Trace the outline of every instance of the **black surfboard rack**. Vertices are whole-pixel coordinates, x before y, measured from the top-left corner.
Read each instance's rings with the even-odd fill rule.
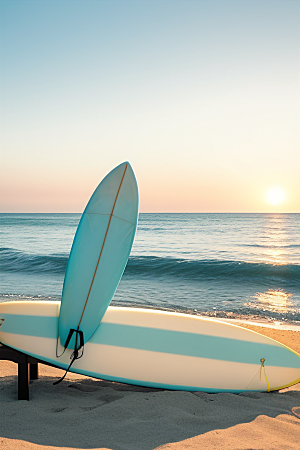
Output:
[[[38,379],[38,362],[41,362],[34,358],[12,348],[0,343],[0,360],[9,360],[14,362],[18,364],[18,400],[29,400],[29,389],[30,381],[33,380]]]

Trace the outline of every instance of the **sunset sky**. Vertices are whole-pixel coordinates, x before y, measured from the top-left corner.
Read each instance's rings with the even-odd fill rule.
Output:
[[[1,30],[1,158],[0,162],[1,212],[81,212],[98,183],[113,167],[127,159],[132,165],[140,185],[140,212],[300,212],[300,98],[299,27],[300,1],[294,0],[0,0]],[[274,187],[281,189],[282,197],[278,204],[267,193]]]

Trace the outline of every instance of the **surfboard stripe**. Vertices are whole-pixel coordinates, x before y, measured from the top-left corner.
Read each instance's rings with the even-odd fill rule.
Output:
[[[97,343],[105,345],[116,346],[141,350],[203,358],[253,364],[260,364],[260,358],[266,357],[266,365],[273,365],[287,367],[299,367],[299,356],[291,352],[287,352],[284,346],[275,346],[261,343],[242,341],[236,339],[224,338],[199,334],[133,326],[129,327],[125,325],[102,323],[99,327],[99,332],[97,335]],[[92,337],[91,343],[95,343]],[[230,353],[227,351],[230,347]]]
[[[265,366],[271,366],[299,368],[299,355],[289,351],[283,346],[277,346],[260,343],[207,335],[150,328],[107,323],[100,323],[97,334],[92,336],[90,340],[91,344],[108,346],[162,353],[224,361],[253,364],[260,366],[260,359],[265,358]],[[53,337],[53,331],[57,326],[57,317],[28,316],[13,314],[1,314],[1,318],[5,319],[0,331],[11,333],[13,331],[21,335],[40,337]],[[30,321],[31,326],[27,327]]]
[[[51,317],[36,316],[27,315],[7,314],[5,313],[0,315],[4,320],[1,331],[6,333],[15,334],[26,336],[30,336],[46,338],[53,338],[53,332],[57,327],[57,317],[49,316]],[[30,321],[30,327],[27,325]]]
[[[96,266],[91,283],[89,289],[87,296],[82,312],[78,325],[78,327],[80,326],[86,307],[90,296],[90,294],[94,281],[97,271],[99,264],[103,251],[107,236],[110,226],[113,214],[115,207],[119,194],[125,175],[127,168],[128,165],[126,163],[124,170],[118,190],[115,198],[111,213],[110,214],[109,220],[104,238],[100,252]]]

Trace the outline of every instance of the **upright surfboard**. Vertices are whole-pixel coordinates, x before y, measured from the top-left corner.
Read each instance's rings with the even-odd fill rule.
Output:
[[[138,189],[136,180],[133,170],[128,162],[124,162],[111,171],[102,181],[96,189],[89,201],[83,213],[75,235],[69,258],[64,281],[58,327],[58,334],[63,347],[75,348],[75,335],[70,342],[66,343],[71,329],[79,329],[83,334],[84,342],[88,341],[97,328],[113,296],[125,268],[131,249],[137,225],[138,209]]]

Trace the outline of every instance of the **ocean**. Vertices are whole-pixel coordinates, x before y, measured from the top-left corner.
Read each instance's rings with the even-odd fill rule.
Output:
[[[244,319],[275,323],[300,324],[300,214],[152,214],[140,213],[137,231],[129,261],[111,304],[115,305],[134,306],[233,319]],[[0,214],[0,301],[19,300],[60,300],[64,276],[73,239],[81,214]]]

